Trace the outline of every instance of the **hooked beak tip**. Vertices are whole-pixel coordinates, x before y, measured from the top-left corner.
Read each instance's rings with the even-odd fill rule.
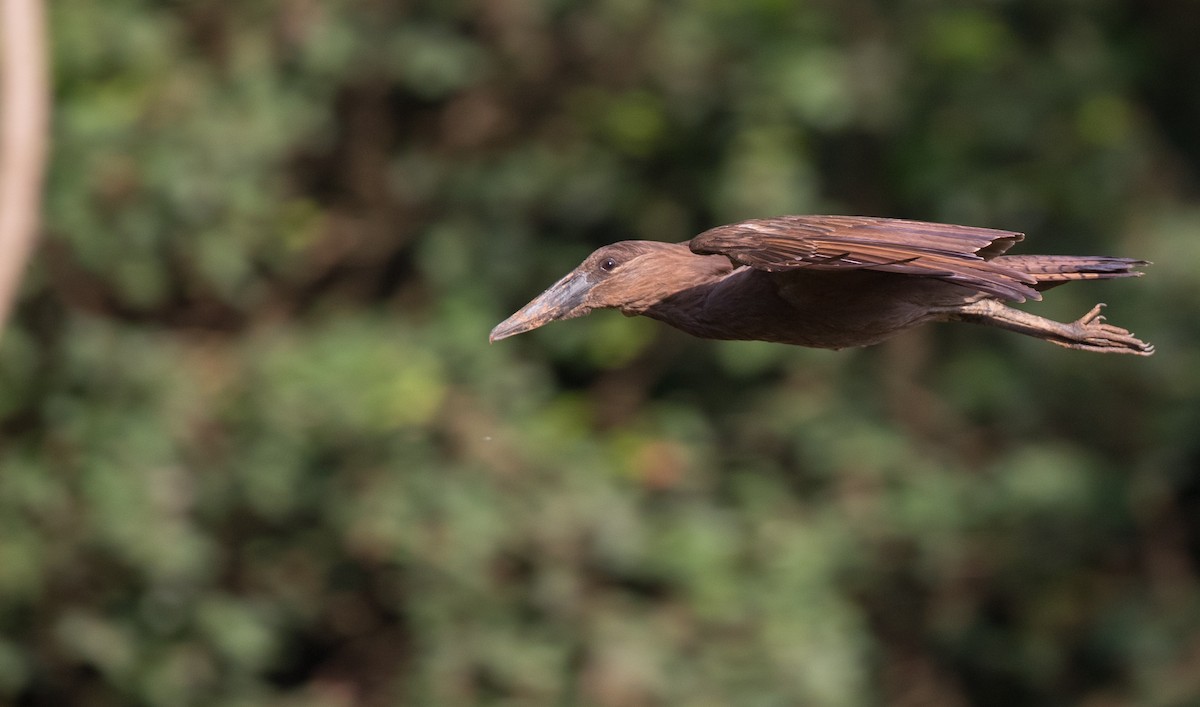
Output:
[[[490,332],[488,338],[490,344],[520,334],[538,327],[540,323],[529,322],[526,318],[522,317],[522,313],[519,312],[508,319],[495,326]]]
[[[489,334],[489,342],[491,343],[536,329],[552,321],[578,316],[591,310],[581,308],[583,300],[591,286],[586,276],[581,276],[573,271],[510,317],[494,327]]]

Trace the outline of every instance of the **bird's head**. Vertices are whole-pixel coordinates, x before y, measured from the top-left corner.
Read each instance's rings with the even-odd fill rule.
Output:
[[[731,268],[727,259],[719,256],[699,256],[691,252],[686,245],[652,241],[623,241],[600,248],[587,257],[580,265],[491,331],[489,341],[495,341],[533,330],[550,322],[583,316],[596,309],[615,308],[628,315],[636,315],[687,285],[695,284],[702,273],[728,272]]]

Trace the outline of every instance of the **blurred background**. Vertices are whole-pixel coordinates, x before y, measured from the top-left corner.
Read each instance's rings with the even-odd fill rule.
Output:
[[[1184,0],[689,0],[253,0],[53,0],[50,11],[56,111],[41,244],[0,347],[0,705],[810,705],[995,705],[1200,705],[1200,4]],[[1121,255],[1155,261],[1145,278],[1056,289],[1035,311],[1069,321],[1104,300],[1112,320],[1159,346],[1151,359],[1087,354],[971,325],[930,326],[871,349],[838,352],[693,340],[656,323],[603,312],[490,346],[487,331],[600,245],[627,237],[679,241],[718,223],[782,213],[854,213],[946,221],[1028,232],[1020,252]]]

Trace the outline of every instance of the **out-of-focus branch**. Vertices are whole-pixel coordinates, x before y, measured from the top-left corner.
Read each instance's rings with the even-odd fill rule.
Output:
[[[0,332],[2,332],[15,300],[21,278],[35,242],[41,206],[41,197],[49,128],[49,92],[47,82],[47,47],[42,0],[0,0]]]

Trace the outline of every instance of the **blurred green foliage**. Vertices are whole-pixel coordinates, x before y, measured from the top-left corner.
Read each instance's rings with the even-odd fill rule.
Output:
[[[56,62],[54,147],[43,238],[16,320],[0,342],[0,704],[27,705],[1089,705],[1190,705],[1200,700],[1200,216],[1200,163],[1200,11],[1185,0],[1061,2],[618,0],[209,1],[57,0],[49,4]],[[488,347],[487,330],[598,245],[627,237],[680,241],[713,224],[773,213],[872,213],[1027,230],[1026,252],[1105,253],[1156,260],[1146,279],[1057,289],[1038,311],[1068,319],[1107,299],[1112,317],[1160,346],[1151,360],[1088,355],[969,326],[922,329],[875,349],[836,353],[757,344],[697,342],[650,322],[601,313]]]

